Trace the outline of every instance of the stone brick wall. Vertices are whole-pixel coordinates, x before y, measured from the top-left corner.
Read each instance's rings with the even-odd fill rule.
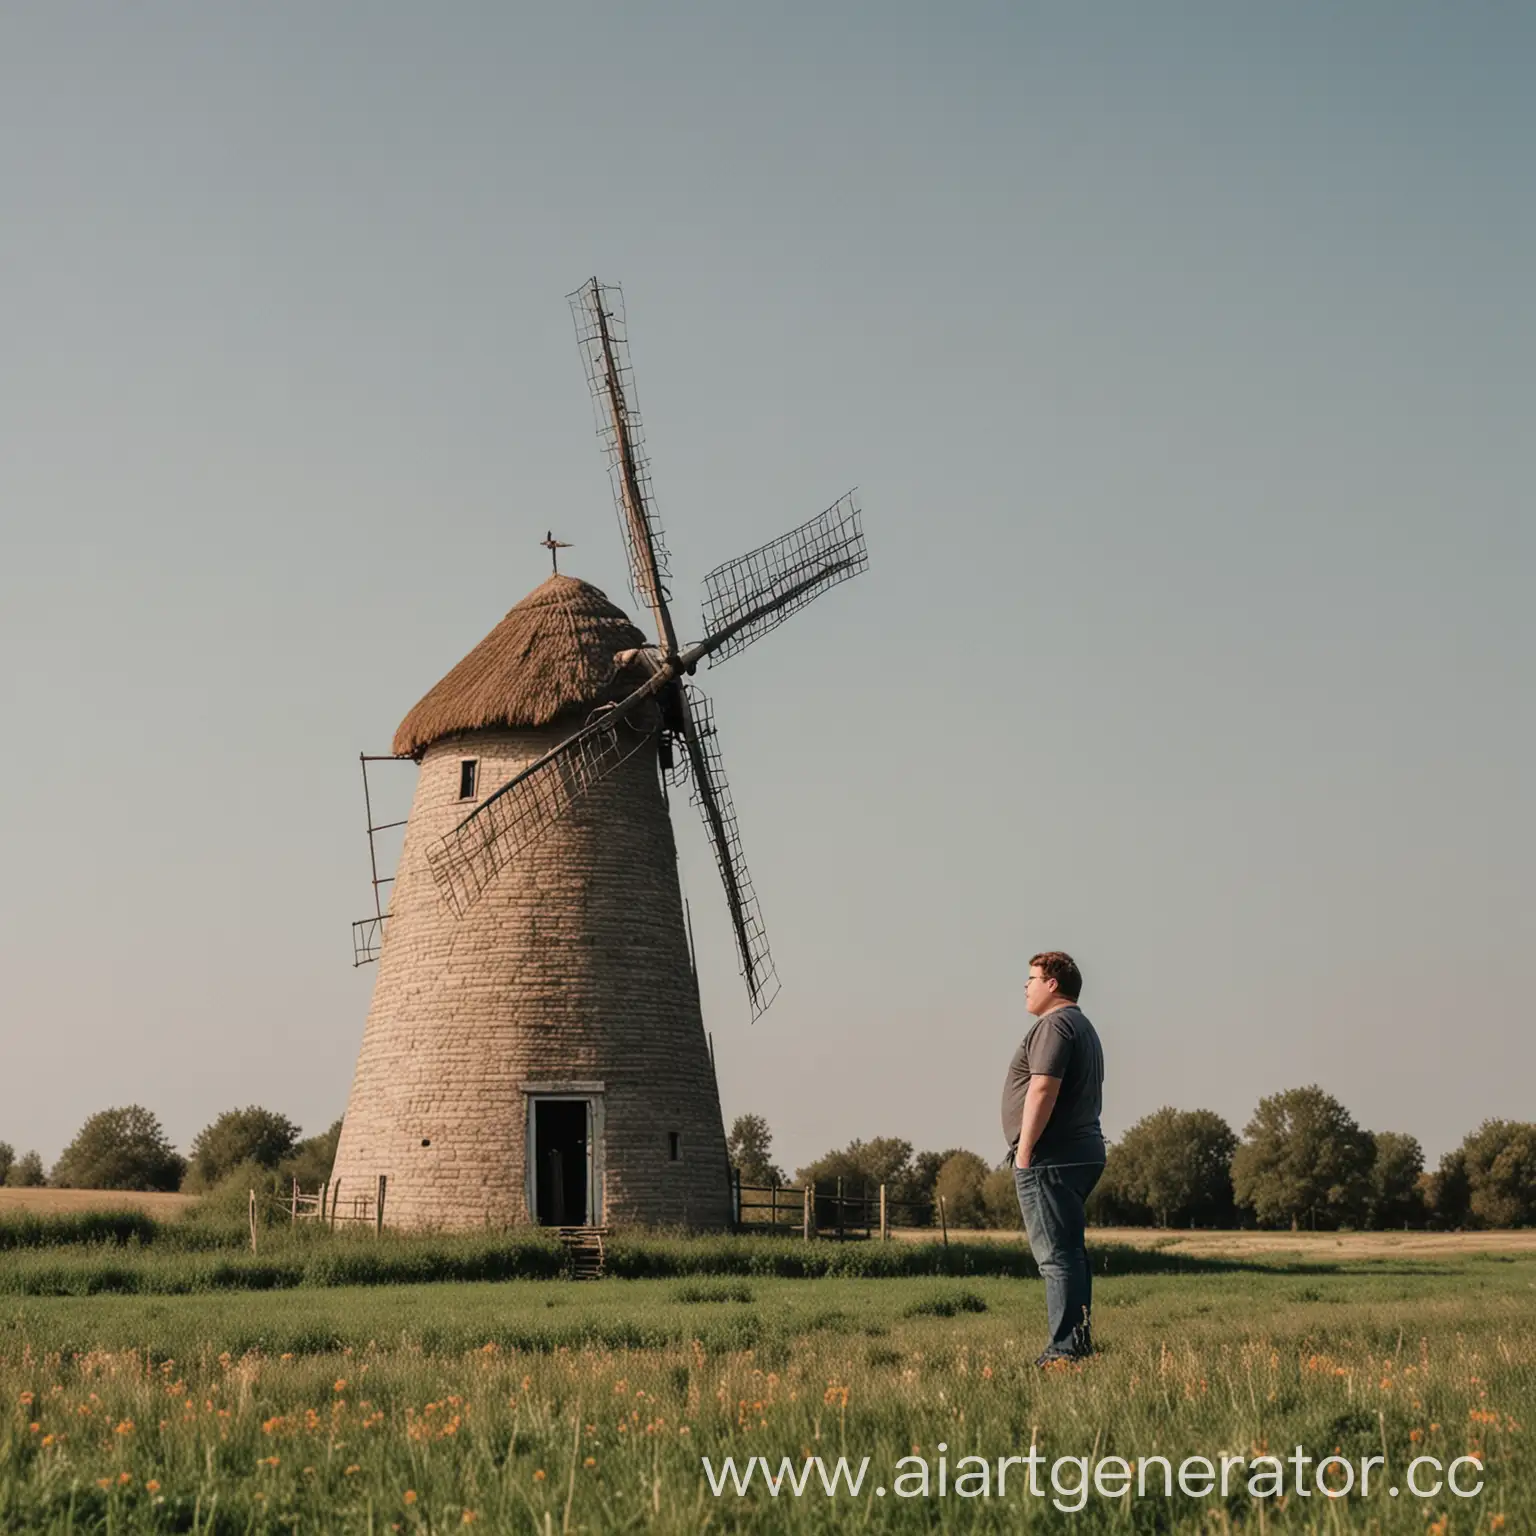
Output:
[[[426,863],[426,851],[473,808],[458,799],[461,759],[478,758],[480,799],[569,732],[557,729],[479,731],[432,745],[423,758],[390,904],[390,917],[334,1170],[341,1198],[371,1192],[380,1172],[388,1177],[386,1220],[390,1225],[460,1227],[526,1221],[527,1083],[603,1083],[602,1214],[604,1221],[720,1226],[729,1219],[728,1171],[720,1106],[688,954],[672,827],[650,742],[592,791],[459,919],[442,904]],[[669,1161],[669,1131],[681,1134],[682,1161]]]

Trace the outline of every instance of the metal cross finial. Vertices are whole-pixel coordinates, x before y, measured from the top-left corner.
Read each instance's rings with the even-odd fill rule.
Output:
[[[547,531],[545,540],[541,541],[542,546],[550,550],[552,562],[552,570],[558,574],[558,549],[572,547],[569,543],[555,539],[551,530]]]

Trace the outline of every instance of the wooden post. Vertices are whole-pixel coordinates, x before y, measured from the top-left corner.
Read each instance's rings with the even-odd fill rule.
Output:
[[[841,1241],[844,1236],[844,1177],[838,1176],[836,1183],[836,1208],[835,1227],[837,1239]]]
[[[290,1224],[296,1224],[298,1208],[298,1194],[299,1190],[298,1181],[296,1177],[292,1179],[290,1206]]]
[[[776,1232],[778,1219],[778,1186],[775,1182],[770,1185],[771,1203],[771,1221],[772,1227]]]
[[[375,1216],[375,1235],[380,1237],[383,1229],[387,1176],[381,1173],[377,1179],[376,1207]]]
[[[320,1224],[324,1225],[327,1219],[331,1181],[328,1176],[320,1190],[318,1214]]]
[[[253,1253],[257,1252],[257,1198],[254,1189],[249,1189],[249,1203],[248,1207],[251,1247]]]
[[[814,1196],[812,1184],[808,1182],[802,1189],[803,1199],[803,1214],[802,1219],[803,1239],[808,1241],[812,1238],[814,1223]]]
[[[948,1248],[947,1217],[945,1200],[944,1196],[938,1196],[937,1200],[941,1222],[942,1237],[944,1246]]]
[[[341,1186],[341,1181],[337,1179],[331,1189],[330,1224],[332,1230],[334,1231]]]
[[[730,1190],[732,1231],[740,1231],[742,1218],[741,1201],[741,1177],[739,1168],[733,1167],[730,1171]]]
[[[887,1185],[882,1183],[879,1189],[879,1204],[880,1238],[882,1242],[889,1240],[890,1234],[888,1216]]]

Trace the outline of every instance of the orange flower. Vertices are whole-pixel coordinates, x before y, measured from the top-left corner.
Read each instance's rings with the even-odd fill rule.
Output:
[[[30,1391],[25,1391],[20,1394],[19,1399],[20,1404],[24,1406],[30,1406],[34,1400],[34,1394]]]
[[[417,1500],[417,1493],[412,1489],[407,1489],[404,1494],[404,1502],[408,1505],[413,1505]]]
[[[544,1469],[540,1468],[533,1473],[533,1480],[540,1483],[546,1479],[546,1473]]]
[[[334,1384],[334,1391],[339,1393],[345,1390],[347,1385],[346,1379],[338,1378]]]
[[[358,1472],[361,1468],[356,1464],[350,1464],[344,1470],[344,1476],[351,1476]]]
[[[1411,1442],[1416,1443],[1423,1439],[1423,1433],[1422,1429],[1415,1427],[1410,1430],[1409,1438]]]
[[[596,1467],[596,1462],[595,1457],[587,1456],[584,1460],[583,1465],[588,1468]]]
[[[39,1433],[41,1427],[39,1422],[34,1421],[29,1424],[29,1432],[35,1434]]]
[[[151,1479],[145,1482],[146,1491],[152,1494],[157,1493],[162,1485],[155,1479]]]
[[[1493,1514],[1489,1520],[1489,1532],[1501,1530],[1506,1522],[1506,1516],[1503,1512]]]
[[[473,1524],[478,1517],[474,1510],[466,1508],[463,1512],[461,1518],[461,1524],[466,1525]]]

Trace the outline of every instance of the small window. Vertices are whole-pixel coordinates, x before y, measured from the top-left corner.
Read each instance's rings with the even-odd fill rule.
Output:
[[[681,1141],[680,1132],[671,1130],[668,1135],[669,1160],[678,1163],[681,1159]]]
[[[470,800],[476,797],[478,770],[478,759],[461,760],[459,795],[459,800]]]

